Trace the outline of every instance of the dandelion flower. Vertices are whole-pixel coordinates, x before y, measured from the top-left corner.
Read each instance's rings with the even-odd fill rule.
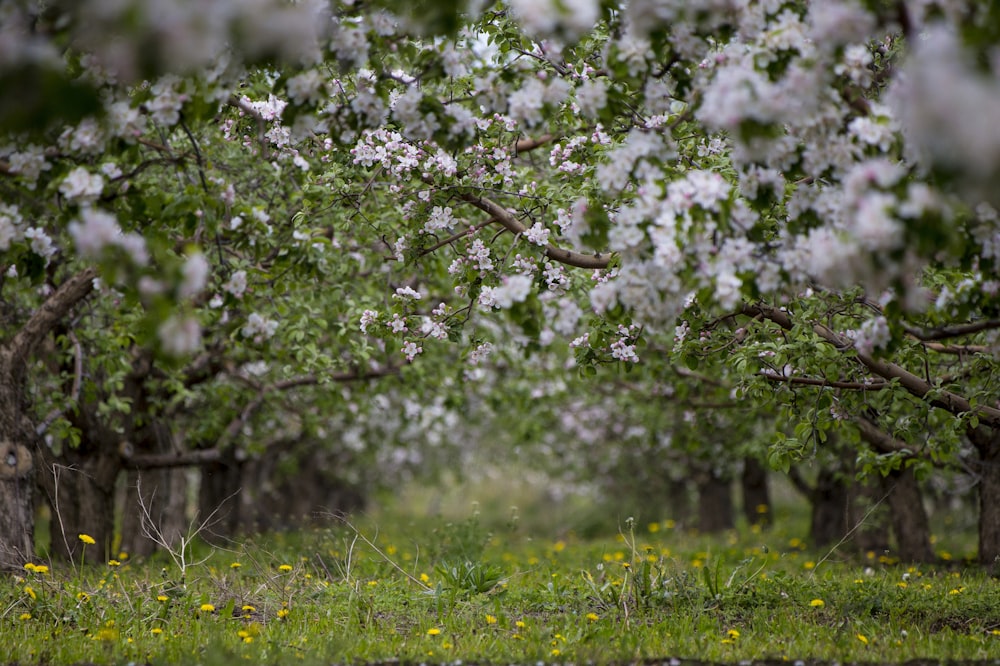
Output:
[[[19,619],[23,621],[29,620],[33,617],[30,613],[26,612],[22,613],[19,617]]]
[[[121,566],[121,562],[118,560],[114,559],[110,559],[107,564],[111,567],[117,567]]]
[[[158,635],[163,633],[163,629],[159,627],[155,627],[151,629],[151,633],[154,635]]]
[[[282,608],[277,611],[277,617],[281,619],[284,619],[288,617],[290,611],[286,608]]]
[[[164,602],[168,601],[168,596],[164,595],[161,594],[156,597],[157,601]]]
[[[27,594],[33,601],[37,598],[35,592],[32,587],[28,586],[25,586],[24,589],[25,594]]]
[[[209,603],[205,603],[200,606],[200,610],[203,612],[210,613],[215,611],[215,606]]]
[[[816,608],[821,608],[825,606],[824,600],[817,598],[810,601],[809,606]]]
[[[734,639],[739,638],[740,634],[739,630],[731,629],[727,631],[727,635],[729,638]]]
[[[592,622],[599,620],[599,616],[595,613],[591,612],[584,617]]]
[[[287,564],[283,564],[278,567],[278,571],[284,572],[288,572],[292,571],[293,567],[291,565]]]
[[[241,608],[242,611],[246,613],[251,613],[256,611],[255,607],[251,605],[243,605]]]
[[[25,563],[23,568],[28,571],[33,571],[37,568],[35,564],[31,562],[26,562],[28,563]]]
[[[485,618],[486,623],[491,625],[497,623],[497,617],[493,615],[487,614]]]
[[[49,572],[49,567],[45,565],[36,565],[33,570],[36,574],[44,574]]]
[[[866,645],[869,644],[869,639],[864,635],[860,633],[856,635],[856,637],[860,642]]]
[[[441,634],[441,630],[439,628],[433,627],[429,629],[426,632],[428,636],[435,636]]]
[[[421,582],[426,583],[430,582],[430,577],[425,573],[421,573],[419,577]]]
[[[97,542],[89,535],[81,533],[78,537],[80,541],[87,545],[93,545]]]

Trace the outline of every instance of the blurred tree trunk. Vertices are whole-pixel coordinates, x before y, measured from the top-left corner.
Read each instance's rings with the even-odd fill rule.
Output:
[[[741,479],[742,501],[744,515],[749,525],[768,526],[771,522],[771,504],[769,490],[767,468],[755,458],[746,456]]]
[[[979,452],[979,469],[980,477],[979,486],[978,561],[995,573],[1000,569],[1000,430],[980,426],[970,433],[970,438]]]
[[[918,482],[911,468],[892,471],[884,480],[883,485],[887,491],[890,508],[890,521],[895,539],[898,557],[904,562],[926,563],[933,562],[935,558],[931,546],[929,521]]]
[[[735,527],[735,513],[732,495],[731,483],[729,479],[721,478],[710,471],[697,475],[696,481],[698,496],[698,530],[706,534],[721,532]]]

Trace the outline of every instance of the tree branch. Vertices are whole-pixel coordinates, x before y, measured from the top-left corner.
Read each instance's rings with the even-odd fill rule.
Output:
[[[987,330],[992,330],[1000,328],[1000,319],[991,319],[971,323],[953,326],[940,327],[932,329],[922,329],[910,326],[904,326],[904,332],[921,341],[936,341],[973,334]]]
[[[125,467],[132,469],[157,469],[203,465],[209,462],[214,462],[221,459],[221,451],[217,448],[168,453],[128,455],[130,447],[123,445],[121,458]]]
[[[576,267],[588,269],[603,269],[608,267],[610,260],[610,254],[600,254],[588,255],[560,248],[549,243],[545,250],[545,256],[557,262]],[[517,235],[525,233],[528,229],[506,209],[489,199],[466,193],[458,195],[462,200],[486,212],[508,230]]]
[[[855,350],[858,360],[874,374],[888,381],[897,380],[902,387],[916,397],[926,400],[929,404],[947,411],[957,416],[964,413],[973,412],[977,414],[981,422],[992,427],[1000,427],[1000,409],[986,406],[973,407],[966,398],[956,393],[938,387],[921,378],[897,364],[878,359],[855,348],[849,339],[820,324],[816,324],[811,327],[815,334],[828,343],[841,350]],[[746,304],[741,312],[748,316],[762,316],[786,330],[791,330],[793,323],[787,312],[761,304],[752,305]]]
[[[8,371],[15,375],[22,373],[27,366],[28,359],[45,337],[70,311],[73,307],[93,291],[93,281],[97,274],[96,268],[90,267],[81,271],[67,280],[51,293],[45,301],[21,328],[7,346],[8,360]]]
[[[890,383],[883,381],[868,383],[837,380],[820,379],[798,376],[787,376],[771,371],[764,370],[760,372],[760,375],[772,382],[827,387],[840,389],[866,391],[873,391],[882,390],[891,386]]]

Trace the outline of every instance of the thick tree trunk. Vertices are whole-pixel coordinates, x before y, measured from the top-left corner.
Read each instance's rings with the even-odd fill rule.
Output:
[[[771,521],[771,505],[769,491],[767,469],[755,458],[747,457],[744,461],[741,483],[743,511],[748,524],[764,526],[769,525]]]
[[[121,550],[132,556],[148,556],[157,550],[159,541],[174,546],[187,531],[187,478],[184,468],[167,467],[147,470],[132,469],[128,472],[122,509],[122,533]],[[162,419],[146,415],[154,420],[134,435],[135,443],[142,453],[166,455],[175,452],[172,433],[169,427]]]
[[[210,529],[203,536],[210,541],[235,536],[239,531],[241,523],[241,503],[238,497],[241,491],[243,461],[237,460],[232,449],[225,451],[220,460],[208,463],[201,467],[198,502],[198,520],[205,520],[212,515]]]
[[[81,449],[67,450],[46,473],[52,475],[49,498],[52,516],[51,527],[51,554],[57,558],[78,561],[85,545],[80,538],[81,533],[94,539],[95,545],[87,545],[85,559],[91,562],[105,562],[113,556],[114,522],[114,492],[120,464],[116,448],[109,451],[81,444]]]
[[[698,501],[698,530],[703,533],[715,533],[731,529],[735,526],[734,509],[731,484],[729,480],[719,478],[711,474],[706,474],[697,479]]]
[[[995,573],[1000,570],[1000,429],[989,429],[981,427],[971,433],[971,438],[979,453],[980,480],[979,485],[979,550],[978,561]]]
[[[34,507],[33,494],[36,474],[42,465],[38,455],[45,453],[28,415],[30,413],[26,388],[26,376],[29,360],[53,327],[93,290],[94,269],[85,269],[70,278],[53,291],[13,337],[0,346],[0,571],[17,569],[34,556]]]
[[[33,491],[35,483],[33,458],[29,450],[24,444],[0,438],[0,571],[10,571],[20,569],[33,555],[34,521],[33,514],[34,510]]]
[[[926,563],[934,561],[934,555],[930,542],[930,530],[929,521],[918,482],[912,469],[907,468],[894,471],[884,481],[883,485],[888,493],[888,500],[890,507],[890,520],[896,544],[897,555],[902,561],[909,562]]]
[[[828,547],[840,542],[849,531],[849,512],[850,496],[849,487],[843,480],[840,471],[824,467],[818,472],[816,480],[809,496],[811,507],[810,534],[810,545],[816,548]]]

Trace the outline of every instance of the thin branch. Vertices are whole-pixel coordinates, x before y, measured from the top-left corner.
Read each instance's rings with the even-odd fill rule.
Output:
[[[814,386],[863,391],[877,391],[892,387],[890,383],[882,380],[875,382],[861,382],[821,379],[792,375],[786,376],[773,371],[762,370],[759,375],[773,382]]]
[[[904,331],[916,339],[927,342],[936,341],[973,334],[988,330],[1000,329],[1000,319],[990,319],[966,324],[928,329],[922,329],[910,326],[905,326]]]
[[[813,324],[812,331],[826,342],[838,349],[844,351],[850,350],[855,351],[857,359],[873,373],[889,381],[896,379],[902,387],[916,397],[927,400],[929,404],[947,411],[957,416],[969,412],[976,413],[981,422],[992,427],[1000,427],[1000,409],[981,405],[973,407],[967,398],[952,391],[943,389],[921,378],[897,364],[882,360],[860,350],[856,350],[850,340],[821,324]],[[760,304],[752,305],[746,304],[741,313],[751,317],[760,315],[786,330],[791,330],[793,326],[792,320],[788,313],[773,307]]]
[[[554,135],[548,133],[536,138],[523,138],[518,140],[514,145],[515,154],[519,154],[531,151],[550,142],[555,138]]]
[[[557,262],[576,267],[588,269],[602,269],[607,268],[610,262],[611,255],[606,253],[589,255],[559,248],[554,245],[550,244],[545,247],[545,256]],[[479,197],[469,193],[465,193],[458,195],[462,200],[486,212],[508,230],[516,235],[524,234],[528,229],[508,211],[500,205],[485,197]]]

